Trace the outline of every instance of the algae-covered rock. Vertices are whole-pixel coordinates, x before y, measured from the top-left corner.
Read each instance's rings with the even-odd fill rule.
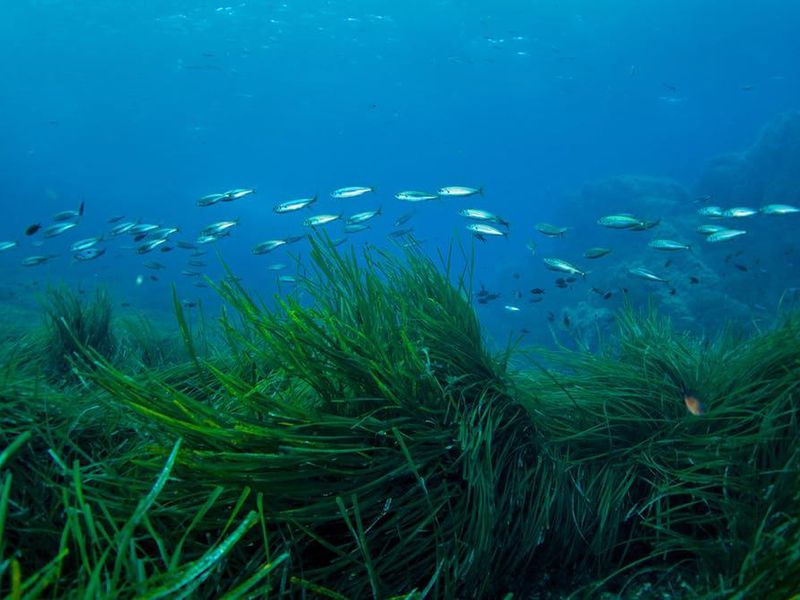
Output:
[[[726,204],[793,203],[800,201],[800,112],[796,111],[780,115],[766,126],[752,147],[744,151],[714,158],[708,164],[697,185],[698,192]]]
[[[666,214],[688,205],[690,196],[687,190],[679,183],[671,179],[640,175],[621,175],[606,178],[585,184],[581,193],[581,201],[586,206],[599,211],[615,210],[621,212],[634,212],[644,218]]]

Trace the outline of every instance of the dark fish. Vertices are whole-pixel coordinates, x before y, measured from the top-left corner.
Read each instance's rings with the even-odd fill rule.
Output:
[[[537,295],[546,293],[544,292],[546,291],[540,288],[534,288],[530,290],[531,295],[532,294],[537,294]]]
[[[481,285],[481,289],[480,290],[477,294],[478,297],[483,297],[488,295],[489,293],[483,285]]]
[[[399,217],[394,221],[394,225],[395,227],[399,227],[407,222],[413,217],[415,213],[411,212],[412,213],[407,213],[402,215]]]
[[[140,233],[135,236],[134,235],[133,241],[136,242],[142,241],[142,240],[146,238],[148,234],[146,233]]]
[[[743,272],[747,272],[749,270],[747,266],[747,265],[740,263],[735,263],[735,265],[734,266],[739,270]]]
[[[529,299],[529,303],[538,303],[543,301],[543,297],[541,296],[535,296]]]
[[[32,224],[26,228],[25,233],[26,236],[30,236],[33,235],[41,229],[42,225],[39,223],[34,223],[36,224]]]
[[[159,250],[163,253],[171,252],[174,249],[170,246],[164,246]]]
[[[554,313],[549,311],[548,310],[547,316],[547,320],[552,323],[553,322],[554,322],[556,317]]]
[[[125,216],[123,215],[116,215],[109,218],[107,222],[110,224],[113,224],[118,222],[125,218]]]
[[[401,229],[393,231],[389,233],[389,236],[395,238],[401,237],[409,234],[413,232],[413,228],[404,228],[406,229]]]
[[[479,297],[477,301],[479,302],[477,303],[484,305],[488,303],[488,301],[486,297]]]
[[[183,300],[182,305],[187,308],[193,308],[197,306],[197,303],[193,301]]]
[[[689,281],[690,279],[690,284],[699,284],[700,280],[698,277],[694,276],[690,276]]]
[[[565,288],[569,287],[569,285],[564,279],[560,278],[555,281],[555,286],[562,289]]]
[[[154,275],[150,275],[149,278],[150,280],[156,282],[154,281],[159,281],[159,280],[158,276]]]
[[[675,295],[677,294],[677,290],[674,288],[672,288],[669,293],[669,294],[674,296]]]
[[[517,299],[521,299],[523,296],[522,292],[518,290],[517,290],[513,293],[513,297]]]
[[[571,321],[568,315],[568,314],[565,313],[563,317],[563,323],[566,327],[570,327],[571,325]]]
[[[498,293],[492,293],[485,296],[486,300],[489,301],[494,300],[500,297],[500,294]]]
[[[513,278],[518,280],[520,278],[520,274],[515,272],[512,276]]]
[[[604,300],[607,300],[611,298],[612,297],[612,293],[613,292],[609,291],[602,296]]]
[[[601,296],[605,294],[606,292],[598,288],[592,286],[591,291]]]
[[[522,334],[526,335],[530,333],[530,332],[527,328],[523,328],[520,330]]]
[[[577,281],[577,278],[573,277],[574,276],[570,276],[564,279],[568,283],[573,283]]]
[[[667,259],[664,264],[664,268],[668,268],[672,263],[672,259]]]

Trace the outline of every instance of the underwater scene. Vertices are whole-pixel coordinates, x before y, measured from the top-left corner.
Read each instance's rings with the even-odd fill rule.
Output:
[[[390,0],[20,0],[4,3],[0,20],[0,209],[0,598],[395,599],[800,599],[800,61],[800,4],[785,1]]]

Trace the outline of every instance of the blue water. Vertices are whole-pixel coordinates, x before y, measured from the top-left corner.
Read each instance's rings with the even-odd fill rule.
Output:
[[[587,243],[612,244],[595,223],[605,208],[581,203],[585,183],[624,173],[672,178],[693,197],[708,161],[718,155],[747,149],[778,114],[800,108],[798,4],[784,1],[646,1],[320,2],[99,1],[21,0],[4,4],[0,26],[2,44],[0,108],[0,240],[18,240],[22,246],[0,254],[4,282],[24,302],[32,284],[63,280],[84,286],[105,283],[120,302],[166,311],[173,280],[183,298],[212,300],[214,292],[196,288],[179,273],[188,259],[185,250],[139,256],[125,236],[105,242],[106,254],[95,261],[76,264],[67,249],[72,241],[109,231],[112,214],[181,228],[180,239],[193,239],[205,224],[240,217],[240,227],[211,250],[207,275],[220,277],[216,248],[247,285],[267,297],[278,291],[269,262],[289,262],[285,251],[254,257],[249,249],[259,241],[302,233],[307,212],[276,216],[273,204],[319,193],[314,212],[350,213],[382,207],[384,214],[352,242],[385,245],[393,220],[412,209],[415,235],[431,255],[455,238],[472,243],[458,210],[467,206],[488,209],[511,221],[510,237],[476,245],[476,278],[502,295],[495,303],[478,307],[490,330],[499,334],[526,329],[539,338],[573,306],[609,308],[590,291],[593,278],[619,295],[618,288],[638,286],[601,273],[607,265],[640,259],[644,242],[654,236],[613,238],[614,254],[591,266],[587,281],[556,291],[540,258],[554,255],[579,262]],[[713,291],[734,298],[768,287],[767,308],[773,308],[782,290],[800,285],[800,276],[786,245],[794,215],[784,221],[752,225],[750,234],[763,232],[759,255],[774,256],[768,268],[756,267],[754,258],[728,278],[724,251],[708,250],[702,260],[718,276]],[[41,235],[24,236],[28,224],[49,221],[53,213],[76,207],[84,199],[86,213],[77,229],[35,247]],[[433,190],[454,184],[484,187],[484,196],[408,206],[392,197],[405,189]],[[239,201],[198,209],[198,197],[236,187],[254,187],[258,193]],[[331,200],[329,191],[347,185],[374,185],[378,192],[353,200]],[[545,239],[532,226],[543,221],[572,227],[564,239]],[[682,315],[697,320],[720,307],[698,298]],[[644,303],[652,291],[669,303],[686,296],[685,284],[673,295],[648,288],[635,298]],[[31,268],[19,265],[30,254],[58,254],[49,264]],[[156,259],[169,267],[155,283],[141,263]],[[545,303],[527,305],[528,287],[547,287]],[[800,190],[794,198],[752,198],[753,203],[800,202]],[[782,228],[782,246],[769,245],[773,228]],[[635,212],[641,207],[617,205],[608,211]],[[505,304],[520,305],[522,314],[507,313]],[[530,239],[538,243],[535,257],[525,248]],[[329,226],[332,237],[340,236],[341,224]]]

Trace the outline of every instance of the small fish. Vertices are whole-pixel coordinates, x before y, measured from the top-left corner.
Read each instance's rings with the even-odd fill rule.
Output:
[[[161,239],[157,239],[148,241],[141,245],[137,249],[137,254],[143,254],[148,253],[162,245],[166,243],[167,240]]]
[[[761,213],[767,215],[782,215],[800,212],[800,208],[795,207],[790,205],[782,204],[772,204],[762,207],[760,210]]]
[[[278,214],[283,214],[300,210],[308,207],[317,201],[317,195],[312,196],[314,197],[293,200],[281,203],[273,207],[273,211]]]
[[[121,223],[117,225],[111,229],[111,234],[115,236],[121,235],[129,232],[137,224],[133,222],[124,222],[126,223]]]
[[[535,225],[535,229],[541,233],[548,236],[555,237],[563,237],[565,232],[569,229],[566,227],[558,227],[548,223],[539,223]]]
[[[700,283],[700,279],[698,277],[694,276],[690,276],[690,279],[689,277],[690,284],[698,284]]]
[[[726,230],[719,231],[708,236],[706,240],[711,243],[726,241],[740,236],[746,234],[746,230],[740,230],[724,229]]]
[[[187,264],[190,266],[195,267],[203,267],[207,266],[205,262],[200,260],[192,259],[194,260],[189,260]]]
[[[541,296],[535,296],[531,298],[530,298],[528,302],[531,303],[538,303],[543,301],[545,299]]]
[[[151,231],[149,234],[152,238],[159,238],[166,239],[170,236],[180,231],[178,227],[162,227]]]
[[[224,236],[214,235],[202,235],[195,239],[196,244],[203,245],[214,242]]]
[[[568,314],[565,313],[563,317],[563,323],[565,327],[569,328],[571,325],[571,321]]]
[[[557,258],[544,258],[543,261],[547,269],[552,271],[568,273],[581,276],[582,278],[586,278],[586,273],[568,262]]]
[[[215,193],[204,196],[197,200],[196,204],[200,207],[207,207],[216,204],[222,200],[225,194]]]
[[[651,271],[642,267],[628,269],[628,273],[632,276],[641,279],[655,282],[668,283],[668,280],[662,278],[657,275]]]
[[[152,261],[144,263],[144,266],[149,269],[156,270],[164,269],[167,267],[164,265],[156,261]]]
[[[584,257],[588,259],[597,259],[605,256],[609,254],[612,250],[608,248],[600,247],[592,247],[584,252]]]
[[[220,201],[227,202],[239,199],[255,193],[255,189],[241,188],[237,188],[224,192]]]
[[[518,312],[522,310],[518,307],[513,305],[506,305],[505,304],[504,309],[509,312]]]
[[[278,281],[281,283],[291,284],[295,284],[297,281],[296,277],[291,275],[282,275],[278,277]]]
[[[684,394],[684,403],[687,409],[692,415],[699,416],[705,414],[706,408],[704,404],[693,395],[689,394]]]
[[[69,249],[73,252],[79,252],[85,250],[94,246],[103,240],[103,236],[97,236],[88,238],[74,242]]]
[[[197,302],[194,301],[184,300],[180,303],[186,308],[193,308],[197,306]]]
[[[370,229],[370,225],[366,223],[353,223],[351,224],[346,224],[344,228],[345,233],[355,233],[363,231]]]
[[[299,235],[295,236],[289,236],[285,238],[284,238],[287,244],[290,244],[295,243],[304,239],[308,236],[305,235]]]
[[[736,207],[725,210],[723,213],[723,216],[729,218],[740,218],[752,216],[758,213],[757,209],[753,209],[748,207]]]
[[[198,277],[202,275],[202,273],[197,271],[185,269],[181,271],[181,274],[188,277]]]
[[[42,227],[43,226],[39,223],[35,223],[28,226],[25,231],[25,235],[27,236],[31,236],[38,232]]]
[[[645,231],[653,228],[660,224],[661,220],[659,218],[654,220],[642,220],[637,224],[629,228],[630,231]]]
[[[331,197],[336,198],[351,198],[360,196],[375,191],[375,189],[371,187],[361,186],[351,186],[349,187],[340,188],[331,192]]]
[[[720,218],[724,216],[722,207],[716,206],[705,206],[698,209],[697,214],[701,216],[711,217],[715,217]]]
[[[284,270],[287,266],[286,264],[282,263],[274,263],[269,265],[268,264],[267,270],[273,271],[277,271]]]
[[[411,213],[406,213],[402,215],[395,220],[393,224],[394,227],[399,227],[409,221],[415,214],[414,212],[409,212]]]
[[[507,221],[492,213],[481,209],[466,208],[459,211],[458,215],[475,220],[486,221],[498,223],[506,227],[510,227],[510,225]]]
[[[564,289],[569,287],[569,283],[564,279],[563,278],[559,278],[555,280],[554,285],[560,289]]]
[[[413,202],[418,202],[434,200],[440,197],[436,194],[419,191],[409,190],[411,191],[402,191],[395,194],[395,198],[402,201]]]
[[[44,237],[49,238],[57,236],[62,234],[78,225],[78,222],[63,222],[48,227],[43,230]]]
[[[749,268],[748,270],[748,266],[742,263],[735,263],[734,266],[739,270],[743,272],[748,272]]]
[[[199,249],[193,251],[190,255],[192,257],[198,257],[203,256],[207,254],[207,251]]]
[[[93,247],[89,247],[74,253],[73,256],[75,259],[82,262],[96,259],[103,255],[107,251],[103,248]]]
[[[207,288],[208,286],[205,282],[201,281],[195,281],[193,284],[194,287],[201,288]]]
[[[20,263],[24,266],[36,266],[47,263],[50,260],[56,256],[52,255],[45,255],[47,256],[39,255],[25,257]]]
[[[532,255],[536,255],[536,244],[534,241],[530,241],[526,244],[526,248],[530,251]]]
[[[229,221],[221,221],[207,226],[201,230],[201,235],[210,236],[218,236],[239,224],[239,219]]]
[[[308,218],[304,220],[303,224],[308,227],[315,227],[327,224],[340,219],[342,215],[323,214],[321,215],[316,215]]]
[[[71,219],[81,217],[84,213],[85,203],[81,202],[78,210],[68,210],[62,211],[53,215],[53,221],[60,222],[67,221]]]
[[[475,188],[464,186],[447,186],[440,188],[437,192],[438,196],[445,197],[466,197],[474,195],[483,195],[483,188]]]
[[[530,290],[531,295],[532,294],[537,295],[545,294],[545,290],[540,288],[534,288]]]
[[[114,215],[107,220],[107,223],[112,224],[118,223],[120,221],[126,217],[123,215]]]
[[[673,263],[672,259],[667,259],[664,264],[664,268],[669,268],[672,264]]]
[[[159,281],[159,277],[153,274],[152,273],[149,277],[150,280],[155,282]]]
[[[628,229],[640,225],[641,221],[631,215],[620,214],[618,215],[610,215],[599,218],[597,223],[605,227],[616,229]]]
[[[708,235],[722,231],[727,229],[727,227],[710,224],[705,224],[697,227],[696,230],[699,234]]]
[[[611,291],[609,291],[602,295],[602,297],[605,301],[606,300],[610,299],[612,296],[613,295]]]
[[[176,244],[178,248],[189,250],[196,250],[196,244],[195,244],[191,242],[181,241],[177,241]]]
[[[172,251],[174,249],[170,246],[162,246],[159,250],[163,253],[167,253]]]
[[[134,243],[135,242],[139,242],[145,239],[149,235],[146,233],[139,233],[133,236]]]
[[[251,251],[253,254],[260,255],[269,253],[281,246],[287,244],[286,240],[279,240],[268,240],[258,244]]]
[[[158,229],[160,225],[152,224],[136,224],[131,227],[126,232],[133,235],[143,234],[147,234]]]
[[[380,208],[376,210],[360,212],[348,217],[346,221],[347,225],[361,224],[374,218],[382,214]]]
[[[494,236],[507,237],[507,232],[502,231],[493,226],[482,223],[475,223],[467,226],[466,228],[473,233],[476,237],[482,241],[484,241],[486,236]]]
[[[691,250],[690,245],[685,244],[671,240],[665,239],[657,239],[649,241],[648,245],[650,247],[662,251],[666,251],[671,252],[685,250]]]
[[[18,246],[18,242],[16,241],[2,241],[4,242],[0,242],[0,251],[6,251]]]

